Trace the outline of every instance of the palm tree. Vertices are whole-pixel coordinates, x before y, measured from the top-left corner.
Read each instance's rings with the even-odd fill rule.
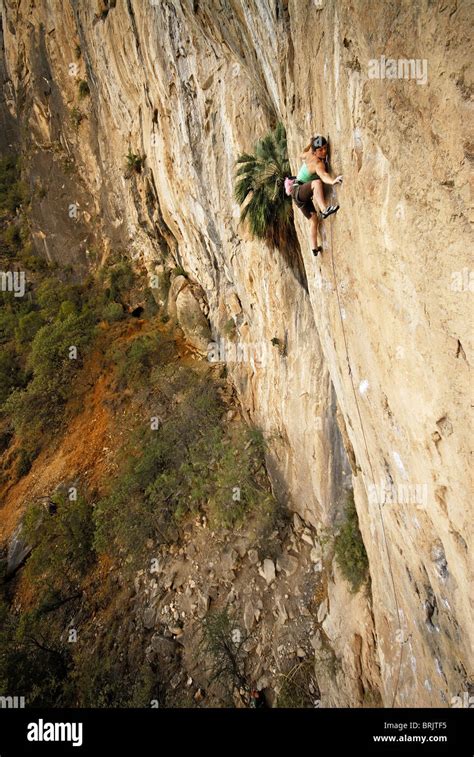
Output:
[[[277,248],[302,284],[306,286],[306,278],[294,224],[293,210],[291,198],[285,195],[284,180],[291,172],[287,151],[286,129],[280,121],[274,130],[255,143],[254,154],[243,153],[237,158],[236,165],[240,165],[235,177],[234,196],[239,205],[246,203],[241,211],[240,222],[247,221],[252,236],[265,241],[271,249]]]

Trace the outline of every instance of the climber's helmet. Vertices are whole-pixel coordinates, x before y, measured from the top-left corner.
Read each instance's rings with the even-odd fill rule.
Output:
[[[312,150],[315,151],[327,145],[327,140],[322,136],[316,136],[312,141],[311,146],[312,144]]]

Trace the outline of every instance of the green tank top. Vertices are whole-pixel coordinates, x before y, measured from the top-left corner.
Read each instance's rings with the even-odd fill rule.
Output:
[[[317,179],[318,177],[317,173],[310,173],[306,163],[303,163],[297,175],[296,180],[305,183]]]

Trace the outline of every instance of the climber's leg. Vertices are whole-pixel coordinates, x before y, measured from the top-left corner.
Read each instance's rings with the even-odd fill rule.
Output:
[[[316,212],[312,212],[310,219],[310,235],[312,251],[315,256],[322,251],[322,247],[318,245],[318,229],[319,225],[318,216]]]
[[[313,189],[313,193],[312,197],[314,206],[317,212],[318,208],[323,213],[326,209],[326,202],[324,196],[323,187],[323,183],[320,179],[310,182]]]
[[[335,204],[333,205],[327,205],[324,197],[323,184],[321,180],[314,180],[311,184],[313,191],[312,199],[315,209],[318,210],[318,206],[321,213],[321,218],[324,219],[338,210],[339,206]]]

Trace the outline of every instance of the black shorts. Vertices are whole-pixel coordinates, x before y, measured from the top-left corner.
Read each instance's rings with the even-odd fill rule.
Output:
[[[295,181],[292,189],[291,196],[298,208],[302,211],[306,218],[310,218],[312,214],[316,213],[316,210],[313,204],[312,199],[313,190],[311,181],[300,184]]]

